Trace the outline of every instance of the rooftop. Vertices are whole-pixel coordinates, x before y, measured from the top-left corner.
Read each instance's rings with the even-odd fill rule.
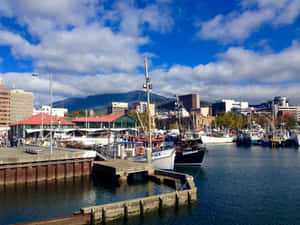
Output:
[[[24,120],[19,121],[12,124],[11,125],[11,126],[18,125],[39,125],[43,124],[46,125],[50,125],[51,123],[51,116],[48,114],[44,113],[41,113],[34,115]],[[72,122],[67,120],[63,117],[57,118],[59,117],[53,116],[52,117],[52,124],[55,125],[76,125]]]
[[[117,119],[126,114],[111,114],[109,115],[93,117],[79,117],[72,120],[72,122],[113,122]]]

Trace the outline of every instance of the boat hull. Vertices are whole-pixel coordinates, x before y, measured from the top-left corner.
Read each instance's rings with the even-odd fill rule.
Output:
[[[201,136],[201,140],[203,144],[217,144],[228,143],[232,143],[233,141],[233,137],[222,137],[206,136]]]
[[[175,162],[175,166],[200,166],[203,162],[206,151],[206,149],[205,148],[201,148],[199,149],[186,151],[180,152],[176,152]]]
[[[171,149],[162,150],[154,152],[152,152],[152,163],[153,167],[157,169],[168,170],[174,170],[174,165],[176,152],[174,148],[169,148]],[[137,162],[146,162],[147,160],[145,156],[137,156],[139,157],[135,157],[133,160]]]
[[[300,146],[300,134],[296,134],[294,138],[295,143],[299,148]]]
[[[168,150],[164,150],[152,153],[152,164],[154,168],[166,170],[173,170],[174,168],[175,156],[176,154],[175,149],[170,149]]]

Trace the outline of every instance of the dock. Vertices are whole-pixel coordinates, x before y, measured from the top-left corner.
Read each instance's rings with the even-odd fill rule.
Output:
[[[0,185],[10,185],[20,183],[30,183],[34,182],[56,180],[86,175],[90,175],[92,171],[94,158],[95,158],[95,152],[93,151],[74,150],[54,148],[52,154],[48,148],[29,146],[24,146],[16,148],[0,148]],[[29,149],[37,151],[27,151]]]
[[[122,181],[123,178],[123,180],[127,179],[127,176],[131,174],[138,173],[145,173],[150,174],[153,172],[153,168],[151,164],[126,160],[117,159],[115,160],[99,161],[95,161],[94,164],[94,170],[96,173],[100,173],[110,175],[115,177],[119,177]]]
[[[97,205],[81,208],[72,215],[63,217],[42,220],[18,224],[19,225],[45,225],[70,224],[83,225],[89,224],[93,225],[98,224],[106,224],[112,221],[119,221],[119,223],[127,222],[130,217],[143,216],[149,213],[160,212],[166,208],[177,208],[191,205],[197,202],[197,190],[192,176],[185,174],[154,169],[151,177],[160,182],[162,178],[172,180],[177,180],[177,182],[181,183],[181,189],[176,190],[174,185],[174,192],[166,193],[140,198],[132,199],[100,205]],[[107,162],[108,165],[114,165],[120,160],[113,160],[116,162]],[[136,165],[131,163],[127,165]]]

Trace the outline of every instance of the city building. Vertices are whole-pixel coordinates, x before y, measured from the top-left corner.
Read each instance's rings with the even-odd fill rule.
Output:
[[[276,117],[279,116],[283,115],[287,115],[287,114],[291,115],[293,114],[295,119],[298,121],[300,121],[300,106],[280,106],[278,109],[278,111],[276,115]]]
[[[111,114],[109,115],[93,117],[79,117],[72,120],[73,123],[75,123],[77,127],[82,128],[135,128],[136,126],[136,121],[132,118],[129,116],[125,114]]]
[[[187,111],[191,112],[193,108],[194,109],[199,109],[200,107],[200,95],[198,94],[187,94],[189,95],[184,95],[178,96],[178,100],[180,104],[182,104]]]
[[[33,115],[33,103],[34,97],[33,93],[22,90],[15,89],[10,91],[10,122],[13,123],[18,121],[23,120]]]
[[[3,85],[1,83],[1,79],[0,81],[0,131],[5,131],[9,128],[10,118],[10,90],[5,89]]]
[[[52,116],[60,117],[64,117],[67,112],[68,114],[68,109],[64,108],[52,108]],[[51,107],[46,105],[44,105],[39,109],[34,109],[33,115],[42,114],[40,113],[45,113],[49,115],[51,114]]]
[[[126,113],[128,110],[128,103],[124,102],[111,102],[108,107],[107,109],[107,113],[110,114],[119,114]]]
[[[213,116],[214,116],[220,113],[227,113],[233,111],[240,113],[247,113],[249,107],[248,102],[239,102],[232,100],[224,100],[224,99],[222,100],[212,104],[212,112]]]
[[[201,107],[200,110],[200,114],[205,117],[209,116],[210,114],[210,108],[208,107]]]
[[[23,120],[15,122],[10,125],[10,136],[26,137],[29,135],[42,129],[44,130],[48,130],[48,133],[51,126],[51,118],[49,114],[45,113],[41,113],[32,116]],[[52,128],[55,129],[59,128],[60,129],[69,129],[74,128],[74,123],[70,121],[69,121],[62,117],[52,116]]]
[[[130,105],[130,109],[132,109],[140,113],[143,113],[147,111],[147,102],[141,101],[133,103]],[[154,116],[156,112],[155,108],[155,104],[151,104],[149,105],[150,107],[150,112],[151,116]]]

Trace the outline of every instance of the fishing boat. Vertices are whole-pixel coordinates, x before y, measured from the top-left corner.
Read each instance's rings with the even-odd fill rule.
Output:
[[[159,150],[151,153],[152,166],[157,169],[168,170],[173,170],[174,168],[174,164],[175,160],[176,152],[174,147],[166,147]],[[139,162],[147,162],[147,158],[146,155],[141,155],[133,158],[134,161]]]
[[[205,154],[207,150],[206,147],[200,145],[201,141],[200,139],[191,139],[189,140],[184,140],[178,143],[176,143],[176,151],[175,162],[175,166],[200,166],[203,162]]]
[[[300,147],[300,132],[299,131],[295,131],[293,132],[292,133],[292,138],[296,146]]]
[[[234,138],[228,135],[222,136],[206,135],[201,135],[201,140],[203,144],[217,144],[228,143],[232,143],[234,139]]]
[[[144,86],[147,92],[147,100],[148,122],[148,133],[149,137],[148,140],[148,144],[146,141],[145,145],[147,146],[145,154],[134,157],[133,158],[134,161],[141,162],[145,162],[152,163],[153,167],[158,169],[169,170],[173,170],[174,168],[174,164],[176,152],[174,147],[170,146],[168,146],[162,147],[157,150],[152,152],[152,135],[151,124],[150,101],[150,88],[151,90],[152,86],[150,83],[150,78],[148,72],[147,60],[145,57],[145,73],[146,83]]]

